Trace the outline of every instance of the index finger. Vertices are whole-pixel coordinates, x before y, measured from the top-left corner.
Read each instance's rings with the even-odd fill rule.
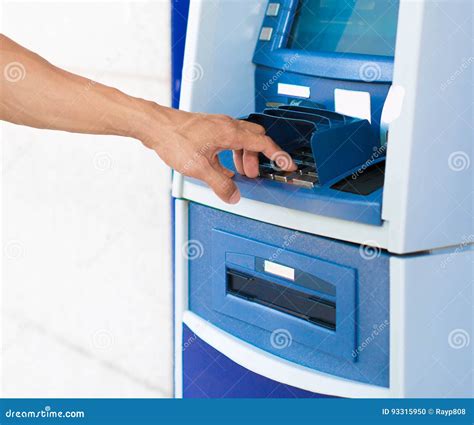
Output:
[[[265,133],[265,128],[262,126],[258,124],[252,122],[241,120],[237,120],[238,125],[242,130],[246,130],[257,134],[264,135]]]
[[[296,165],[293,161],[290,155],[279,146],[268,136],[255,134],[248,132],[242,132],[239,136],[243,149],[255,152],[260,152],[273,162],[275,162],[278,167],[286,171],[293,171],[297,169]]]

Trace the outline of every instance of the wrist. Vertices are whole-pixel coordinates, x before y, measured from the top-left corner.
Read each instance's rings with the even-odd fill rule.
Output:
[[[137,114],[133,123],[131,123],[131,131],[130,136],[140,140],[145,146],[150,147],[156,146],[159,142],[160,138],[159,135],[163,133],[165,127],[170,125],[169,113],[169,109],[150,101],[140,100],[140,104],[136,108]]]

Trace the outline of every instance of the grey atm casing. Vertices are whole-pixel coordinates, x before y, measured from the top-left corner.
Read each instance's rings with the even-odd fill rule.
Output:
[[[176,174],[173,180],[173,195],[176,199],[175,232],[175,303],[175,373],[176,395],[183,396],[182,334],[184,324],[202,340],[239,365],[268,378],[312,392],[346,397],[471,397],[472,345],[467,343],[472,335],[472,191],[472,103],[465,89],[472,85],[472,73],[465,71],[467,52],[471,51],[472,5],[471,1],[441,2],[401,0],[393,83],[381,117],[389,122],[390,139],[387,152],[387,165],[383,192],[382,225],[376,226],[304,212],[247,199],[234,206],[224,204],[207,188]],[[388,302],[389,329],[387,386],[369,383],[306,366],[271,353],[269,349],[256,347],[255,342],[232,334],[227,326],[215,320],[206,321],[204,312],[198,308],[193,310],[191,289],[200,285],[193,271],[200,266],[182,254],[182,247],[190,243],[203,224],[194,222],[195,211],[202,209],[197,202],[217,211],[208,215],[232,214],[250,220],[256,228],[260,222],[285,230],[303,232],[362,249],[367,246],[387,257],[386,272],[389,296],[381,295],[381,303]],[[234,1],[208,2],[191,2],[184,69],[202,68],[201,79],[183,80],[181,106],[185,110],[242,116],[254,111],[255,68],[251,61],[266,7],[263,1],[249,2],[247,8]],[[459,23],[462,30],[453,31],[452,21]],[[212,275],[210,268],[202,280]]]

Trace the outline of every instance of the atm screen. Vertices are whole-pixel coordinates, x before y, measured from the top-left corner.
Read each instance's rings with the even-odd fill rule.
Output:
[[[310,51],[340,53],[348,53],[384,56],[394,56],[399,4],[399,0],[300,0],[289,38],[288,48]]]

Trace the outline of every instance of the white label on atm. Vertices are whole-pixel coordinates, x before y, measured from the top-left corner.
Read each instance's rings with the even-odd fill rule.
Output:
[[[335,94],[335,111],[342,114],[362,119],[366,119],[371,123],[371,100],[370,93],[361,91],[357,91],[341,89],[335,89],[334,96]]]
[[[272,274],[294,281],[295,279],[295,270],[292,268],[276,263],[266,260],[264,260],[264,271],[268,273]]]
[[[294,96],[304,98],[310,98],[310,87],[297,85],[288,84],[282,83],[278,83],[278,93],[279,95],[283,95]]]

